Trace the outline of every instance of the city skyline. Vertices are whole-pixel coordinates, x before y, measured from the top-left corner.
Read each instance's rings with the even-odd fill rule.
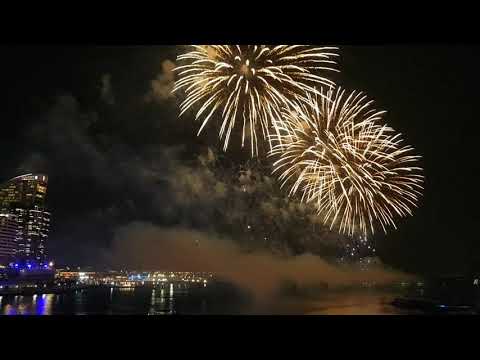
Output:
[[[55,229],[49,240],[49,251],[59,262],[83,265],[101,264],[108,258],[121,228],[141,229],[132,225],[137,222],[158,227],[160,236],[176,229],[218,233],[229,226],[223,214],[237,206],[220,203],[225,180],[215,173],[214,179],[197,158],[208,154],[209,143],[224,168],[245,163],[248,153],[234,146],[228,153],[223,153],[215,132],[206,131],[205,136],[196,138],[197,124],[190,118],[178,119],[178,100],[170,94],[174,78],[170,72],[181,49],[175,46],[137,47],[63,47],[18,47],[7,54],[8,68],[27,73],[26,80],[18,80],[6,72],[4,81],[16,84],[8,94],[9,104],[4,110],[6,118],[16,119],[19,127],[7,124],[10,128],[2,142],[3,149],[14,155],[4,160],[1,177],[6,180],[17,174],[40,171],[49,174],[49,203],[55,211]],[[421,47],[393,44],[382,46],[340,46],[339,64],[342,71],[334,80],[348,88],[366,90],[387,113],[386,122],[400,132],[423,155],[422,162],[426,177],[425,195],[413,217],[401,222],[396,230],[372,238],[377,253],[384,263],[406,271],[426,273],[448,273],[465,271],[477,262],[478,244],[475,240],[477,191],[469,185],[476,176],[474,131],[467,131],[474,122],[473,93],[464,85],[476,82],[477,72],[471,72],[479,56],[475,46],[455,46],[455,52],[447,43]],[[313,242],[298,243],[296,233],[284,245],[295,253],[320,251]],[[445,164],[449,164],[462,171],[446,171]],[[249,217],[259,218],[257,212],[250,210]],[[302,226],[291,226],[301,234]],[[33,58],[36,68],[28,67]],[[220,214],[213,211],[221,205]],[[265,204],[266,212],[271,204]],[[439,82],[438,74],[444,75]]]

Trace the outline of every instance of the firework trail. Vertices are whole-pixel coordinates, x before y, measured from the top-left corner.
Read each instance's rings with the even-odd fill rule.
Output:
[[[315,91],[314,85],[333,85],[332,81],[317,74],[324,71],[338,71],[331,67],[336,62],[331,59],[337,55],[334,47],[317,47],[302,45],[280,45],[276,46],[258,45],[209,45],[207,46],[193,46],[191,51],[178,56],[177,60],[185,64],[176,68],[179,78],[174,87],[174,92],[183,89],[187,97],[181,104],[180,116],[196,104],[200,104],[195,119],[203,119],[198,133],[199,135],[214,114],[219,113],[222,118],[218,136],[224,140],[224,152],[227,149],[232,132],[238,122],[242,125],[242,148],[248,135],[250,137],[252,157],[258,153],[258,132],[261,128],[262,138],[268,139],[269,130],[273,127],[275,132],[281,119],[281,107],[292,107],[296,97]]]
[[[421,194],[423,180],[422,169],[413,165],[419,160],[420,156],[409,155],[414,148],[402,145],[401,134],[396,134],[392,128],[378,123],[384,113],[369,108],[372,103],[359,91],[346,95],[343,89],[320,91],[326,96],[308,95],[306,101],[299,101],[295,109],[284,109],[280,140],[273,147],[271,155],[279,157],[274,164],[274,173],[278,173],[282,186],[290,184],[290,195],[301,192],[301,201],[314,202],[320,215],[325,223],[350,236],[357,233],[367,236],[370,231],[373,235],[377,222],[386,233],[386,226],[396,227],[394,220],[396,216],[402,217],[413,214],[411,208],[415,207]]]

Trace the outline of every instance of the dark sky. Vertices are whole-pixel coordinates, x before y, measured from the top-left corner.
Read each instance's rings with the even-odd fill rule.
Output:
[[[0,77],[5,101],[1,109],[2,129],[0,133],[2,150],[0,178],[5,180],[25,171],[47,171],[50,176],[49,203],[55,219],[49,246],[52,256],[61,261],[86,263],[97,261],[97,253],[106,250],[116,225],[136,219],[150,221],[168,226],[179,221],[169,208],[169,190],[161,186],[161,179],[153,183],[146,180],[145,169],[154,169],[159,174],[166,173],[171,159],[166,150],[180,145],[193,148],[207,141],[203,138],[196,138],[189,127],[189,117],[177,122],[175,100],[168,99],[146,103],[144,99],[151,89],[151,81],[157,79],[161,85],[167,82],[162,76],[162,64],[166,59],[175,60],[178,48],[171,46],[132,47],[109,47],[11,46],[2,48]],[[426,178],[425,195],[413,217],[399,221],[399,230],[376,238],[381,258],[387,263],[410,271],[433,272],[437,271],[454,272],[480,260],[480,245],[477,238],[479,163],[477,155],[479,121],[477,117],[480,47],[464,45],[418,45],[341,46],[340,68],[342,72],[335,80],[348,89],[363,90],[376,101],[377,108],[387,109],[386,122],[404,135],[405,140],[422,155]],[[102,98],[102,77],[109,73],[112,98]]]

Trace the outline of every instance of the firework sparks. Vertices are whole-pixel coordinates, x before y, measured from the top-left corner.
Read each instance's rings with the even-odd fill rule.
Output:
[[[211,45],[207,46],[193,46],[193,50],[178,57],[177,61],[187,63],[176,68],[179,78],[174,87],[174,92],[184,88],[186,99],[182,102],[180,116],[197,103],[202,104],[196,114],[196,119],[203,118],[198,134],[202,131],[213,115],[219,112],[222,118],[219,133],[220,138],[224,140],[224,152],[227,149],[231,135],[237,122],[243,126],[242,135],[242,148],[246,138],[250,136],[252,156],[258,153],[258,138],[257,131],[261,129],[262,137],[269,140],[268,131],[271,127],[276,128],[280,115],[281,108],[292,106],[294,98],[309,92],[316,92],[314,86],[319,84],[334,85],[331,80],[318,75],[318,72],[333,70],[333,57],[338,56],[334,52],[338,48],[297,45],[280,45],[276,46],[256,45]]]
[[[409,155],[413,149],[409,146],[402,146],[401,134],[395,134],[393,129],[378,123],[384,113],[369,108],[372,103],[360,92],[352,92],[348,97],[342,89],[322,91],[326,96],[308,95],[308,100],[299,102],[296,109],[284,109],[280,140],[273,148],[270,155],[279,156],[274,165],[274,172],[278,173],[282,185],[291,184],[290,195],[300,192],[302,201],[315,203],[319,214],[331,228],[338,227],[340,232],[348,235],[373,233],[378,222],[386,233],[387,225],[396,228],[394,221],[395,216],[403,217],[411,214],[421,195],[423,180],[420,167],[413,166],[421,156]]]

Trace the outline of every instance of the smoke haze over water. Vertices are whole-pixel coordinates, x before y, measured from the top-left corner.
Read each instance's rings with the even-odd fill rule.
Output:
[[[276,294],[286,280],[301,287],[313,286],[327,283],[330,289],[340,286],[358,285],[366,281],[375,282],[380,285],[387,284],[407,278],[407,275],[387,270],[381,267],[377,267],[370,270],[362,271],[355,267],[331,265],[320,257],[308,254],[294,257],[283,258],[265,252],[245,253],[232,241],[224,238],[220,239],[207,233],[181,228],[164,228],[143,222],[134,222],[117,230],[115,234],[112,249],[107,258],[115,264],[137,269],[175,271],[212,272],[218,277],[229,281],[254,295],[257,301],[266,301]]]

